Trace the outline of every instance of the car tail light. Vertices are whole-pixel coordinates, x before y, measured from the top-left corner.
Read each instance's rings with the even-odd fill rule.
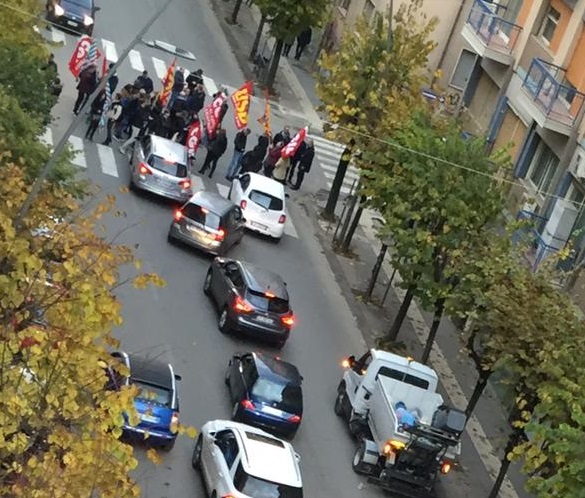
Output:
[[[178,432],[179,422],[179,413],[177,412],[173,412],[170,423],[170,428],[171,432],[175,433]]]
[[[242,400],[240,404],[246,410],[254,410],[255,408],[254,404],[249,400],[247,399],[243,400]]]
[[[265,292],[265,296],[268,298],[274,298],[275,296],[275,294],[270,291],[266,291],[268,292]]]
[[[242,200],[240,203],[240,208],[242,209],[246,209],[247,203],[247,201],[246,200]]]
[[[253,311],[253,308],[243,299],[239,296],[236,296],[233,306],[235,310],[241,312],[245,313],[249,313]]]
[[[220,498],[236,498],[232,495],[230,494],[228,495],[224,495]]]
[[[176,210],[174,214],[174,218],[176,222],[180,221],[182,219],[183,215],[182,211],[180,210]]]
[[[152,174],[152,172],[150,168],[144,163],[140,163],[139,168],[139,173],[143,175],[148,175]]]
[[[442,474],[446,474],[450,471],[452,466],[450,462],[446,461],[442,463],[441,470],[440,470]]]
[[[280,215],[278,222],[280,224],[284,224],[286,221],[286,216],[287,215],[284,214]]]
[[[225,237],[225,232],[223,229],[219,229],[214,238],[215,238],[216,241],[222,241]]]
[[[297,424],[301,422],[301,417],[297,415],[292,415],[292,416],[288,418],[288,420],[289,422]]]
[[[294,314],[290,313],[282,317],[281,318],[282,323],[287,326],[290,327],[292,327],[295,323],[295,319]]]
[[[186,190],[190,188],[191,186],[191,181],[189,180],[181,180],[179,183],[183,190]]]

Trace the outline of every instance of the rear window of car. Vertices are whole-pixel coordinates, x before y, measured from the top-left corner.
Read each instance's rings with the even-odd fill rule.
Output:
[[[247,474],[240,463],[234,476],[234,484],[237,490],[246,496],[250,496],[256,498],[303,498],[302,488],[297,488],[261,479]]]
[[[132,379],[132,384],[138,387],[139,391],[137,398],[152,403],[167,407],[170,407],[172,403],[172,395],[170,391],[159,386],[157,386],[141,381]]]
[[[220,227],[221,220],[220,216],[206,208],[200,206],[196,204],[190,203],[185,206],[184,211],[185,216],[191,220],[204,226],[217,231]]]
[[[264,311],[268,311],[281,314],[289,312],[289,301],[275,297],[267,297],[265,294],[248,289],[246,299],[258,309]]]
[[[301,414],[303,409],[302,400],[302,392],[300,386],[292,384],[287,384],[276,382],[260,377],[253,386],[251,394],[258,401],[269,403],[279,409],[291,414]]]
[[[158,156],[151,155],[148,160],[148,164],[157,170],[176,177],[183,178],[187,177],[187,168],[185,164],[177,163],[172,161],[168,161]]]
[[[266,209],[271,210],[282,211],[284,205],[282,199],[278,198],[266,193],[254,190],[252,190],[249,195],[249,199],[253,202],[257,204]]]

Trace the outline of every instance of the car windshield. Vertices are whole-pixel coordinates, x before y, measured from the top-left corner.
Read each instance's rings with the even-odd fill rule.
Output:
[[[258,498],[303,498],[302,488],[297,488],[290,486],[276,483],[255,477],[248,474],[243,470],[240,463],[236,472],[234,479],[234,485],[238,491],[247,496]]]
[[[288,313],[289,309],[289,304],[287,300],[282,299],[275,297],[267,297],[266,294],[250,290],[248,289],[246,299],[256,308],[263,311],[268,311],[280,314]]]
[[[148,160],[148,164],[157,170],[176,177],[183,178],[187,177],[187,169],[186,165],[172,161],[169,161],[155,155],[151,155]]]
[[[258,378],[251,392],[253,398],[258,401],[273,404],[277,408],[288,413],[297,414],[302,413],[302,394],[300,386],[275,382],[264,378]]]
[[[220,217],[216,214],[212,212],[208,209],[195,204],[190,203],[185,206],[184,211],[184,215],[191,220],[202,225],[214,230],[218,230],[220,225]]]
[[[66,1],[62,3],[67,4],[72,4],[83,7],[87,9],[91,9],[93,4],[93,0],[66,0]]]
[[[133,379],[132,383],[139,388],[139,392],[136,399],[138,399],[167,407],[171,407],[172,399],[171,392],[164,388],[141,381]]]
[[[282,211],[283,207],[283,200],[266,193],[255,190],[252,190],[249,195],[249,199],[253,202],[266,209],[271,210]]]

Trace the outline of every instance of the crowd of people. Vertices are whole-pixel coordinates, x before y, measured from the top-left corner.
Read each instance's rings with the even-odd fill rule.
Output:
[[[179,67],[175,72],[172,90],[167,103],[163,105],[155,92],[153,82],[146,70],[132,83],[126,84],[118,91],[118,76],[114,73],[109,76],[107,86],[91,101],[85,138],[93,141],[96,131],[102,126],[105,130],[104,145],[110,145],[113,139],[121,143],[119,150],[125,154],[136,140],[147,134],[154,134],[186,145],[188,131],[192,124],[200,119],[199,115],[206,104],[206,92],[203,82],[203,71],[199,69],[186,75],[184,69]],[[261,173],[297,190],[301,187],[304,177],[310,170],[314,156],[314,143],[309,137],[305,139],[291,158],[282,158],[282,151],[292,139],[289,127],[285,127],[272,137],[267,134],[259,135],[255,146],[247,150],[251,129],[245,128],[237,132],[233,141],[234,148],[232,158],[226,170],[225,178],[231,181],[238,175],[248,172]],[[213,176],[219,161],[228,149],[228,137],[222,122],[228,110],[228,99],[226,98],[220,110],[217,129],[211,138],[203,131],[202,144],[208,152],[198,173]],[[73,113],[78,114],[100,83],[96,64],[90,64],[80,72],[77,85],[78,95],[73,108]],[[190,157],[190,164],[192,168],[195,157]],[[222,91],[227,98],[227,91]],[[200,127],[205,130],[202,122]],[[107,102],[109,94],[111,101]]]

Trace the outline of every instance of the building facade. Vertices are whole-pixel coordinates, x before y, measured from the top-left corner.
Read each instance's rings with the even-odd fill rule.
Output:
[[[585,0],[467,0],[455,29],[459,36],[452,37],[441,66],[446,92],[458,95],[462,105],[464,122],[469,133],[486,137],[490,147],[497,148],[508,146],[514,166],[511,178],[515,180],[510,190],[509,207],[511,214],[535,220],[533,253],[529,255],[535,268],[551,254],[565,247],[570,240],[575,250],[568,265],[581,266],[585,261],[585,124],[583,120],[585,93]]]

